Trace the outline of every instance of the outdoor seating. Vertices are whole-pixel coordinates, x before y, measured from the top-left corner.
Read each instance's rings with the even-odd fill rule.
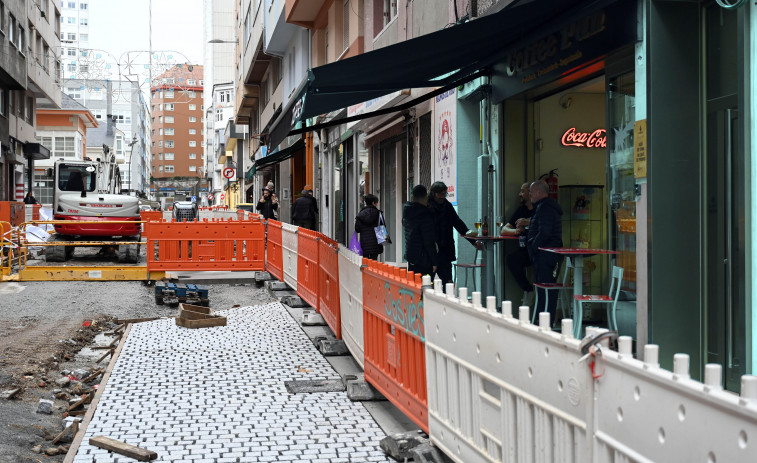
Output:
[[[479,250],[477,248],[474,255],[473,263],[466,264],[454,263],[455,270],[454,281],[455,287],[457,287],[457,281],[458,275],[461,269],[465,272],[465,288],[468,284],[468,272],[469,270],[473,272],[473,291],[477,291],[476,286],[475,270],[484,268],[486,264],[481,264],[477,263],[478,261]]]
[[[607,304],[607,321],[609,330],[617,330],[616,312],[616,308],[623,276],[624,268],[613,266],[610,289],[608,295],[575,295],[574,299],[577,303],[574,318],[574,330],[576,338],[580,334],[583,312],[583,303],[594,303]]]
[[[556,291],[558,299],[561,303],[561,308],[563,316],[567,316],[566,309],[568,305],[569,301],[563,290],[573,290],[573,285],[570,281],[569,274],[574,268],[570,259],[564,259],[565,264],[562,281],[559,283],[534,283],[534,288],[540,288],[544,290],[546,299],[544,307],[545,307],[545,312],[549,304],[550,291]],[[539,295],[538,289],[535,289],[535,296],[534,309],[532,315],[532,323],[535,323],[536,317],[536,307],[538,307]],[[550,322],[554,323],[554,319]]]

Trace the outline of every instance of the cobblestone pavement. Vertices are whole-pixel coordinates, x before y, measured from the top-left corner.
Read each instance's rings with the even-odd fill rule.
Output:
[[[158,452],[158,461],[231,462],[362,462],[391,461],[378,447],[384,434],[362,404],[350,401],[344,392],[334,393],[288,394],[283,381],[297,380],[338,379],[336,373],[281,304],[276,303],[216,312],[228,316],[227,326],[191,330],[176,326],[173,319],[134,324],[109,379],[74,462],[122,462],[135,460],[88,445],[89,437],[102,435]]]

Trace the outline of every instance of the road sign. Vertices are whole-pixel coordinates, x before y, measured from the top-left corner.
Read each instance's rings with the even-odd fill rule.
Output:
[[[215,196],[211,193],[210,192],[207,196],[207,198],[209,201],[213,201],[214,197]]]
[[[222,201],[225,200],[225,193],[221,193],[220,198]]]
[[[192,196],[191,198],[191,202],[197,202],[197,198],[196,196]]]
[[[231,167],[227,167],[223,169],[223,174],[224,178],[229,179],[235,177],[235,169]]]

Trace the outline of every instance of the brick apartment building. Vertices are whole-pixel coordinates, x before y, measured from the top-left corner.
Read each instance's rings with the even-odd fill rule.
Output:
[[[178,64],[156,78],[151,89],[152,99],[151,195],[156,197],[171,196],[178,194],[196,195],[208,190],[200,179],[205,176],[202,170],[204,165],[203,140],[203,67],[199,65]]]

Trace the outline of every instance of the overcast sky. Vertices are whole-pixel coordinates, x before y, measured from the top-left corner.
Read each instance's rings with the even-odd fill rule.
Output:
[[[89,40],[91,48],[105,50],[117,59],[126,51],[149,50],[149,30],[150,4],[152,4],[152,51],[169,50],[177,52],[173,57],[177,62],[185,62],[184,55],[193,64],[203,64],[203,0],[90,0],[89,5]],[[144,53],[144,60],[146,65],[148,55]]]

